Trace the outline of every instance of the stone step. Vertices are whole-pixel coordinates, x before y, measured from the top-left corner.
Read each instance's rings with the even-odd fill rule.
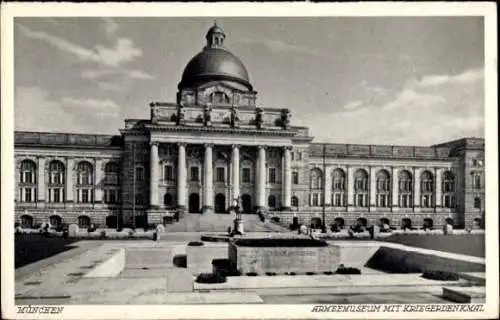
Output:
[[[486,295],[486,290],[484,286],[465,287],[461,287],[455,286],[457,287],[443,287],[443,291],[442,295],[444,299],[455,302],[460,303],[483,303]]]

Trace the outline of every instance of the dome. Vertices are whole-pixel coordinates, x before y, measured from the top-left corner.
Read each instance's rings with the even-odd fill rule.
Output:
[[[216,81],[221,81],[234,84],[243,90],[253,91],[253,89],[250,83],[248,73],[241,60],[226,49],[223,45],[225,35],[222,29],[215,24],[214,26],[209,29],[206,36],[207,44],[203,50],[192,58],[188,63],[183,72],[181,81],[179,84],[179,89],[189,87],[194,87],[207,82]]]

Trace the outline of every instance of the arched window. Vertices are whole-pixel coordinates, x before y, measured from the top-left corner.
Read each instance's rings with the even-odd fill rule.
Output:
[[[104,202],[110,204],[115,204],[120,202],[120,166],[115,162],[108,162],[105,166],[105,176],[104,181],[105,185],[104,188]]]
[[[429,208],[433,206],[434,179],[432,173],[426,170],[427,171],[422,172],[420,179],[421,201],[421,206],[424,208]]]
[[[389,173],[385,170],[381,170],[376,173],[377,190],[376,188],[377,193],[376,197],[378,207],[389,207],[391,202],[391,182]]]
[[[455,181],[453,173],[449,171],[445,171],[443,175],[442,189],[443,195],[443,204],[445,208],[452,208],[454,207],[455,197],[454,193],[455,189]]]
[[[339,169],[335,169],[332,173],[332,204],[337,207],[345,206],[346,202],[346,194],[345,177],[345,173],[342,169],[338,168]]]
[[[89,162],[83,161],[78,163],[77,168],[77,185],[76,183],[77,201],[79,203],[93,203],[93,166]]]
[[[268,207],[271,208],[275,208],[276,206],[276,197],[274,195],[270,195],[268,198]]]
[[[413,193],[412,176],[410,172],[406,170],[399,171],[399,206],[403,208],[408,208],[413,206]]]
[[[83,161],[79,163],[78,162],[77,171],[77,185],[79,186],[88,185],[92,185],[93,181],[93,167],[89,162]]]
[[[298,207],[299,205],[299,200],[297,196],[292,196],[291,201],[292,208],[293,207]]]
[[[368,205],[369,183],[368,174],[364,169],[360,169],[355,172],[355,177],[354,181],[355,183],[354,187],[355,195],[354,194],[355,200],[355,206],[360,207],[367,207]]]
[[[20,202],[36,202],[37,198],[37,189],[36,180],[37,170],[36,165],[33,161],[29,160],[23,160],[20,167]]]
[[[50,162],[49,166],[48,197],[49,202],[55,203],[59,203],[64,201],[64,196],[65,198],[64,192],[65,192],[64,188],[65,184],[65,167],[63,163],[57,160],[53,160],[55,161]]]
[[[216,104],[229,104],[230,102],[230,100],[227,94],[223,92],[215,91],[217,92],[213,92],[210,96],[210,99],[211,103]]]
[[[119,165],[115,162],[108,162],[105,166],[105,184],[112,185],[118,185],[120,184],[119,177],[120,173],[120,169]]]
[[[321,170],[317,168],[315,168],[310,171],[310,205],[313,206],[319,206],[322,204],[323,200],[323,194],[322,190],[323,184],[323,174]]]

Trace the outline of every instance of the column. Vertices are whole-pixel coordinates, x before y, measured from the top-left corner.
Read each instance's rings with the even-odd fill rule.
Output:
[[[290,210],[291,206],[291,187],[292,183],[291,162],[291,147],[285,147],[283,153],[283,168],[282,191],[282,207],[287,210]]]
[[[324,180],[325,178],[324,185],[324,194],[323,194],[325,206],[330,206],[332,203],[332,172],[331,168],[325,167]]]
[[[159,208],[158,199],[158,194],[159,172],[159,165],[158,146],[158,142],[151,142],[150,147],[150,208]]]
[[[258,146],[257,173],[256,179],[257,185],[257,190],[256,188],[257,199],[256,203],[258,209],[263,209],[266,207],[265,202],[266,175],[266,150],[264,146]]]
[[[421,199],[421,185],[420,181],[421,169],[419,168],[413,168],[413,172],[414,178],[413,176],[414,186],[414,192],[413,207],[416,208],[420,208],[421,204],[420,197]]]
[[[353,207],[354,205],[354,201],[353,203],[354,197],[354,169],[356,169],[352,167],[348,167],[347,170],[348,183],[347,184],[347,203],[348,207]]]
[[[66,158],[66,181],[65,198],[65,202],[73,202],[74,200],[73,176],[74,163],[74,159],[70,158]]]
[[[437,208],[441,208],[442,206],[442,171],[440,168],[436,168],[435,171],[435,207]]]
[[[375,170],[372,166],[368,169],[370,170],[369,175],[370,179],[370,183],[369,192],[370,190],[369,203],[370,207],[375,207],[377,206],[376,197],[377,186],[376,169]]]
[[[203,204],[203,213],[209,212],[213,212],[213,163],[212,156],[213,144],[205,144],[204,159],[204,181]]]
[[[231,165],[232,171],[231,175],[232,181],[232,193],[231,206],[238,205],[239,207],[239,202],[237,203],[235,205],[234,200],[237,199],[239,201],[240,193],[240,179],[239,175],[240,171],[240,163],[239,146],[237,145],[233,145],[232,148],[232,155],[231,159],[232,163]]]
[[[183,143],[178,143],[178,160],[177,167],[178,171],[177,180],[177,204],[180,211],[186,210],[186,192],[187,187],[186,182],[187,178],[186,157],[186,145]]]
[[[45,158],[43,157],[39,157],[38,160],[37,169],[38,167],[37,174],[37,202],[44,202],[45,200],[45,171],[46,173],[45,166]]]
[[[399,205],[399,178],[398,180],[399,169],[395,168],[393,168],[392,171],[392,207],[398,207]]]

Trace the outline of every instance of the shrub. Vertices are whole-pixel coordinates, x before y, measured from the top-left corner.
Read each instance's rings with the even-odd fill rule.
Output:
[[[277,274],[274,272],[266,272],[266,275],[269,276],[274,276]]]
[[[128,235],[129,236],[131,237],[134,236],[135,232],[134,230],[129,230]]]
[[[204,244],[203,242],[197,241],[192,241],[188,243],[188,246],[203,246]]]
[[[305,238],[279,238],[273,239],[259,238],[253,239],[249,238],[247,239],[239,239],[234,242],[236,246],[249,247],[323,247],[328,246],[328,243],[322,240],[311,239]]]
[[[273,217],[272,216],[271,221],[278,223],[280,222],[280,218],[278,217]]]
[[[258,211],[257,214],[261,222],[265,222],[265,216],[262,211]]]
[[[255,272],[249,272],[245,274],[248,276],[257,276],[257,273]]]
[[[422,277],[426,279],[434,280],[449,281],[458,281],[459,279],[459,275],[453,272],[452,272],[434,270],[432,271],[427,271],[423,273]]]
[[[195,281],[198,283],[205,283],[209,284],[218,283],[222,283],[226,282],[226,276],[220,273],[203,273],[198,275]]]
[[[332,275],[335,273],[331,271],[327,271],[323,273],[326,275]]]
[[[316,273],[312,272],[306,272],[306,275],[313,275]]]
[[[361,272],[359,269],[350,267],[346,267],[340,266],[336,271],[335,273],[338,274],[348,274],[346,275],[353,274],[361,274]]]
[[[106,230],[105,232],[104,230],[100,232],[100,238],[102,239],[106,238]]]

